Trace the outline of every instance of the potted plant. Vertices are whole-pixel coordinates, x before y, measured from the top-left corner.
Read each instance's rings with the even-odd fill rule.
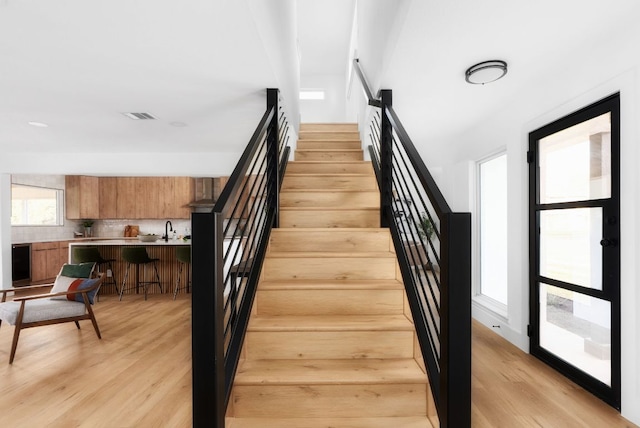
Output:
[[[418,232],[422,238],[427,238],[431,240],[434,234],[434,227],[428,215],[424,211],[420,215],[418,225]]]
[[[417,269],[421,266],[427,269],[432,269],[433,254],[430,248],[429,242],[433,237],[435,233],[434,226],[428,215],[423,211],[419,216],[416,226],[417,230],[422,242],[408,242],[406,245],[408,254],[410,251],[409,260],[411,265]],[[428,259],[427,254],[432,255]]]
[[[84,228],[84,236],[86,237],[90,237],[92,236],[91,232],[91,228],[94,223],[94,220],[88,219],[84,219],[86,220],[82,220],[82,224]]]

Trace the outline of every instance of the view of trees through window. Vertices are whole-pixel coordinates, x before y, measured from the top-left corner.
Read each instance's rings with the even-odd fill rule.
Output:
[[[58,189],[12,184],[12,201],[11,226],[51,226],[62,225],[62,217],[60,213],[62,197],[62,190]]]

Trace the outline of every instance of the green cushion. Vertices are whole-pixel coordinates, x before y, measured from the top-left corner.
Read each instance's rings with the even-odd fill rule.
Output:
[[[95,262],[86,262],[88,263],[72,264],[64,264],[58,276],[63,276],[75,278],[89,278],[94,270]]]

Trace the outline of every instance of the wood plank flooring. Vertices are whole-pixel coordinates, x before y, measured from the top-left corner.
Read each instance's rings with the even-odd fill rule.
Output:
[[[472,426],[481,428],[510,427],[560,427],[564,428],[605,427],[632,427],[636,426],[620,416],[618,412],[534,357],[525,353],[475,320],[473,326],[472,365]]]
[[[8,355],[14,328],[3,323],[0,329],[0,427],[14,428],[31,427],[120,427],[191,427],[191,336],[190,295],[179,295],[177,301],[172,301],[172,294],[152,295],[145,303],[142,295],[130,297],[119,303],[116,296],[103,296],[94,308],[103,339],[99,341],[89,322],[81,322],[81,331],[71,323],[22,330],[14,364],[8,365]]]
[[[152,296],[145,302],[141,296],[133,296],[119,303],[116,296],[104,296],[94,308],[104,338],[99,341],[89,323],[81,323],[82,329],[78,331],[72,323],[29,329],[22,332],[14,365],[8,363],[13,327],[3,324],[0,328],[0,427],[15,428],[50,427],[120,427],[164,427],[179,428],[191,426],[191,384],[190,295],[179,295],[175,302],[169,294]],[[537,360],[521,351],[481,325],[473,323],[473,427],[636,427],[611,408]],[[406,427],[419,427],[407,420]],[[327,419],[327,427],[332,426],[333,420]]]

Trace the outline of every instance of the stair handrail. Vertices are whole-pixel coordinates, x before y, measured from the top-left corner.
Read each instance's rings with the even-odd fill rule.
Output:
[[[371,90],[357,59],[354,66],[367,95],[369,105],[374,106],[368,130],[370,145],[369,150],[381,193],[381,225],[390,229],[416,331],[441,427],[471,427],[471,214],[452,211],[392,106],[392,90],[380,90],[380,105],[371,102]]]
[[[206,427],[225,428],[225,416],[255,294],[271,230],[278,225],[278,203],[281,180],[287,165],[288,155],[289,123],[280,102],[278,88],[267,90],[267,108],[211,212],[197,212],[192,214],[192,357],[193,428]]]
[[[371,88],[361,67],[358,58],[354,58],[352,62],[355,71],[358,76],[368,102],[368,105],[376,107],[381,107],[381,100],[374,97]]]

